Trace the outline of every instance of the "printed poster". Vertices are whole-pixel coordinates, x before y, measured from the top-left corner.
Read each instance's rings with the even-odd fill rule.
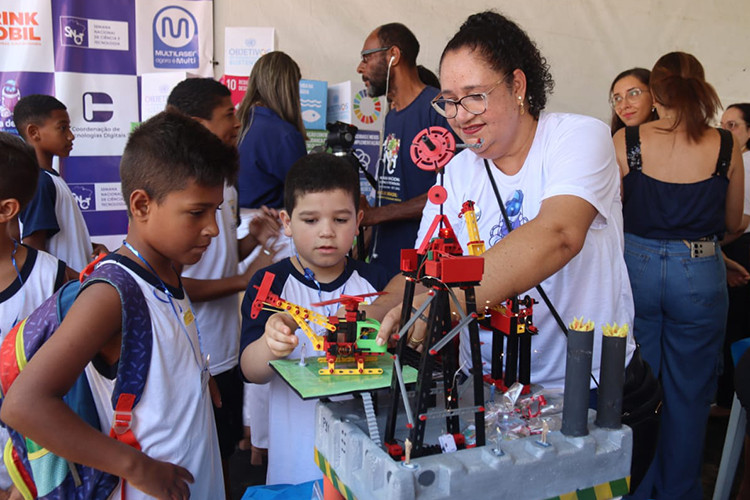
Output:
[[[137,42],[137,74],[160,71],[187,71],[205,77],[213,77],[213,5],[212,1],[160,0],[136,0],[136,22],[139,29],[139,36]]]
[[[109,0],[105,2],[93,2],[85,0],[53,0],[52,7],[53,21],[52,25],[55,44],[55,71],[100,74],[135,74],[135,52],[131,49],[136,36],[133,1],[127,0]]]
[[[198,76],[193,74],[185,72],[161,72],[157,73],[148,73],[142,74],[140,78],[141,88],[141,121],[147,120],[165,109],[169,95],[176,85],[187,78]]]
[[[275,28],[257,27],[225,27],[224,75],[248,77],[255,63],[262,55],[275,50]]]
[[[327,106],[328,116],[328,122],[340,121],[354,125],[360,130],[373,130],[377,131],[381,130],[385,109],[385,101],[378,97],[369,97],[364,84],[347,81],[328,86],[328,102]]]
[[[306,130],[326,130],[327,98],[327,81],[303,80],[300,81],[299,88],[302,116],[304,126]]]
[[[275,28],[253,27],[225,27],[224,73],[220,81],[230,89],[232,101],[236,108],[240,104],[246,92],[250,73],[256,61],[265,54],[275,50]]]
[[[13,113],[16,103],[24,96],[36,93],[53,95],[65,104],[71,119],[71,129],[76,137],[70,158],[53,162],[71,188],[94,239],[116,248],[127,228],[126,206],[120,191],[119,161],[132,125],[140,120],[142,107],[152,114],[161,110],[173,85],[189,74],[213,77],[213,4],[211,0],[108,0],[104,2],[89,0],[4,0],[0,6],[0,130],[16,133]],[[154,84],[150,101],[141,102],[139,79],[143,73],[165,73],[171,84]]]
[[[54,63],[51,7],[50,0],[20,0],[10,1],[4,0],[0,6],[0,72],[13,71],[50,73],[54,71]]]

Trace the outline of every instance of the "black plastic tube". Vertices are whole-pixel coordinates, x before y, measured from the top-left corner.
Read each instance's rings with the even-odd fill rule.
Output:
[[[593,340],[593,330],[583,331],[568,329],[564,395],[563,407],[562,434],[569,437],[578,437],[588,435],[588,430],[589,377],[592,364]]]
[[[621,428],[622,406],[625,373],[626,337],[620,337],[604,335],[602,341],[600,377],[600,384],[598,390],[597,417],[594,423],[600,427],[610,429],[617,429]]]

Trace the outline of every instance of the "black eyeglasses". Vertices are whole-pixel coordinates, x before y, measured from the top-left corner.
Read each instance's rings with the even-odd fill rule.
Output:
[[[361,53],[361,57],[362,63],[367,63],[370,55],[377,53],[389,50],[392,46],[385,46],[387,47],[382,47],[370,49],[363,50]]]
[[[484,92],[469,94],[457,100],[444,98],[437,96],[431,103],[432,107],[441,115],[449,119],[456,118],[459,104],[468,112],[474,115],[480,115],[487,111],[487,96],[505,80],[505,76],[494,84],[491,88]]]

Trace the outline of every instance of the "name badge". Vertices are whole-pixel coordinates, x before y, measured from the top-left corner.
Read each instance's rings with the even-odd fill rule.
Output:
[[[190,326],[194,321],[194,319],[195,319],[193,314],[192,309],[188,309],[184,312],[183,317],[183,321],[186,326]]]

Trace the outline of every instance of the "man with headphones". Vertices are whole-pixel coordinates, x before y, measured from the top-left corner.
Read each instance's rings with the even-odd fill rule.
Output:
[[[400,271],[400,249],[413,248],[428,190],[436,181],[435,173],[421,170],[412,162],[409,150],[414,137],[425,128],[432,126],[440,126],[450,130],[446,119],[438,114],[431,106],[432,99],[439,93],[439,89],[427,86],[420,80],[416,62],[419,49],[419,43],[413,33],[401,23],[389,23],[376,28],[365,40],[357,71],[361,76],[371,97],[386,96],[391,108],[385,118],[377,177],[376,205],[372,208],[363,202],[364,215],[362,226],[375,226],[370,253],[371,261],[385,267],[391,277]]]

